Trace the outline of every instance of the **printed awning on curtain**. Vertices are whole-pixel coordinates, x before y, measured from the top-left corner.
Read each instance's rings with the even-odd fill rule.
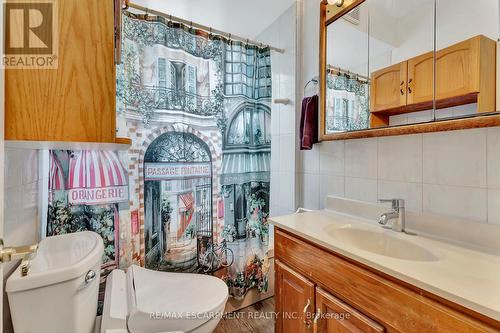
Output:
[[[194,203],[193,193],[191,192],[183,194],[182,194],[179,196],[186,209],[186,210],[190,210],[193,207]]]
[[[64,190],[66,189],[64,172],[61,163],[53,151],[51,150],[49,153],[49,177],[48,184],[49,190],[55,191]]]
[[[244,152],[240,153],[224,154],[222,169],[221,181],[221,185],[241,184],[253,181],[264,182],[270,182],[270,152],[248,153]]]
[[[68,199],[71,204],[84,204],[89,205],[124,202],[128,200],[128,194],[127,177],[126,172],[119,159],[116,153],[112,151],[103,151],[86,150],[73,153],[75,154],[70,160],[69,166],[68,189],[69,187]]]

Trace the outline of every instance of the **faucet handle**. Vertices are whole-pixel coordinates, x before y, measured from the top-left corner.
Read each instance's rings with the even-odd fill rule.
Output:
[[[405,203],[404,199],[380,199],[379,201],[380,203],[384,203],[388,202],[392,204],[392,209],[399,210],[397,209],[403,208],[405,207]]]

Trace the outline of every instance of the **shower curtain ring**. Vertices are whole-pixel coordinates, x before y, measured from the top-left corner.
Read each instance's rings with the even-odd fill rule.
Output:
[[[147,8],[145,8],[145,16],[144,14],[145,18],[146,20],[149,16],[149,9]]]

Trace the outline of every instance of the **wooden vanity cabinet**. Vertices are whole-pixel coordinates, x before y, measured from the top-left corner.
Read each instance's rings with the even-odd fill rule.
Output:
[[[374,332],[403,333],[421,333],[425,332],[442,333],[485,333],[500,332],[500,322],[494,320],[387,275],[277,228],[275,234],[276,294],[275,298],[277,317],[276,333],[302,332],[323,333],[370,333]],[[290,319],[286,316],[293,316],[294,312],[297,319]]]
[[[101,143],[116,143],[116,113],[115,102],[116,98],[115,53],[115,6],[119,12],[120,1],[110,0],[65,0],[53,2],[57,6],[58,56],[58,65],[56,69],[5,69],[5,139],[10,140],[94,142]]]
[[[276,310],[278,314],[276,325],[276,332],[289,332],[306,333],[311,326],[314,307],[315,288],[314,284],[296,272],[279,262],[275,262],[276,286],[275,290]]]

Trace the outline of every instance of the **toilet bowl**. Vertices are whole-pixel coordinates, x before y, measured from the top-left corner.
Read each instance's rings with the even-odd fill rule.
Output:
[[[217,278],[204,275],[180,273],[170,273],[153,271],[133,265],[128,270],[126,274],[120,270],[115,270],[107,277],[105,300],[101,325],[101,333],[114,332],[118,329],[122,332],[141,333],[176,332],[211,333],[220,321],[228,298],[228,289],[225,283]]]
[[[19,266],[7,280],[6,289],[8,296],[15,332],[93,333],[96,315],[101,261],[104,249],[102,239],[98,234],[86,231],[77,233],[46,238],[40,242],[38,251],[31,263],[31,268],[27,276],[22,276]],[[135,266],[130,267],[126,273],[121,270],[114,270],[107,278],[103,312],[100,333],[161,333],[174,332],[211,333],[220,321],[228,296],[228,288],[222,280],[209,276],[193,274],[158,272]]]

